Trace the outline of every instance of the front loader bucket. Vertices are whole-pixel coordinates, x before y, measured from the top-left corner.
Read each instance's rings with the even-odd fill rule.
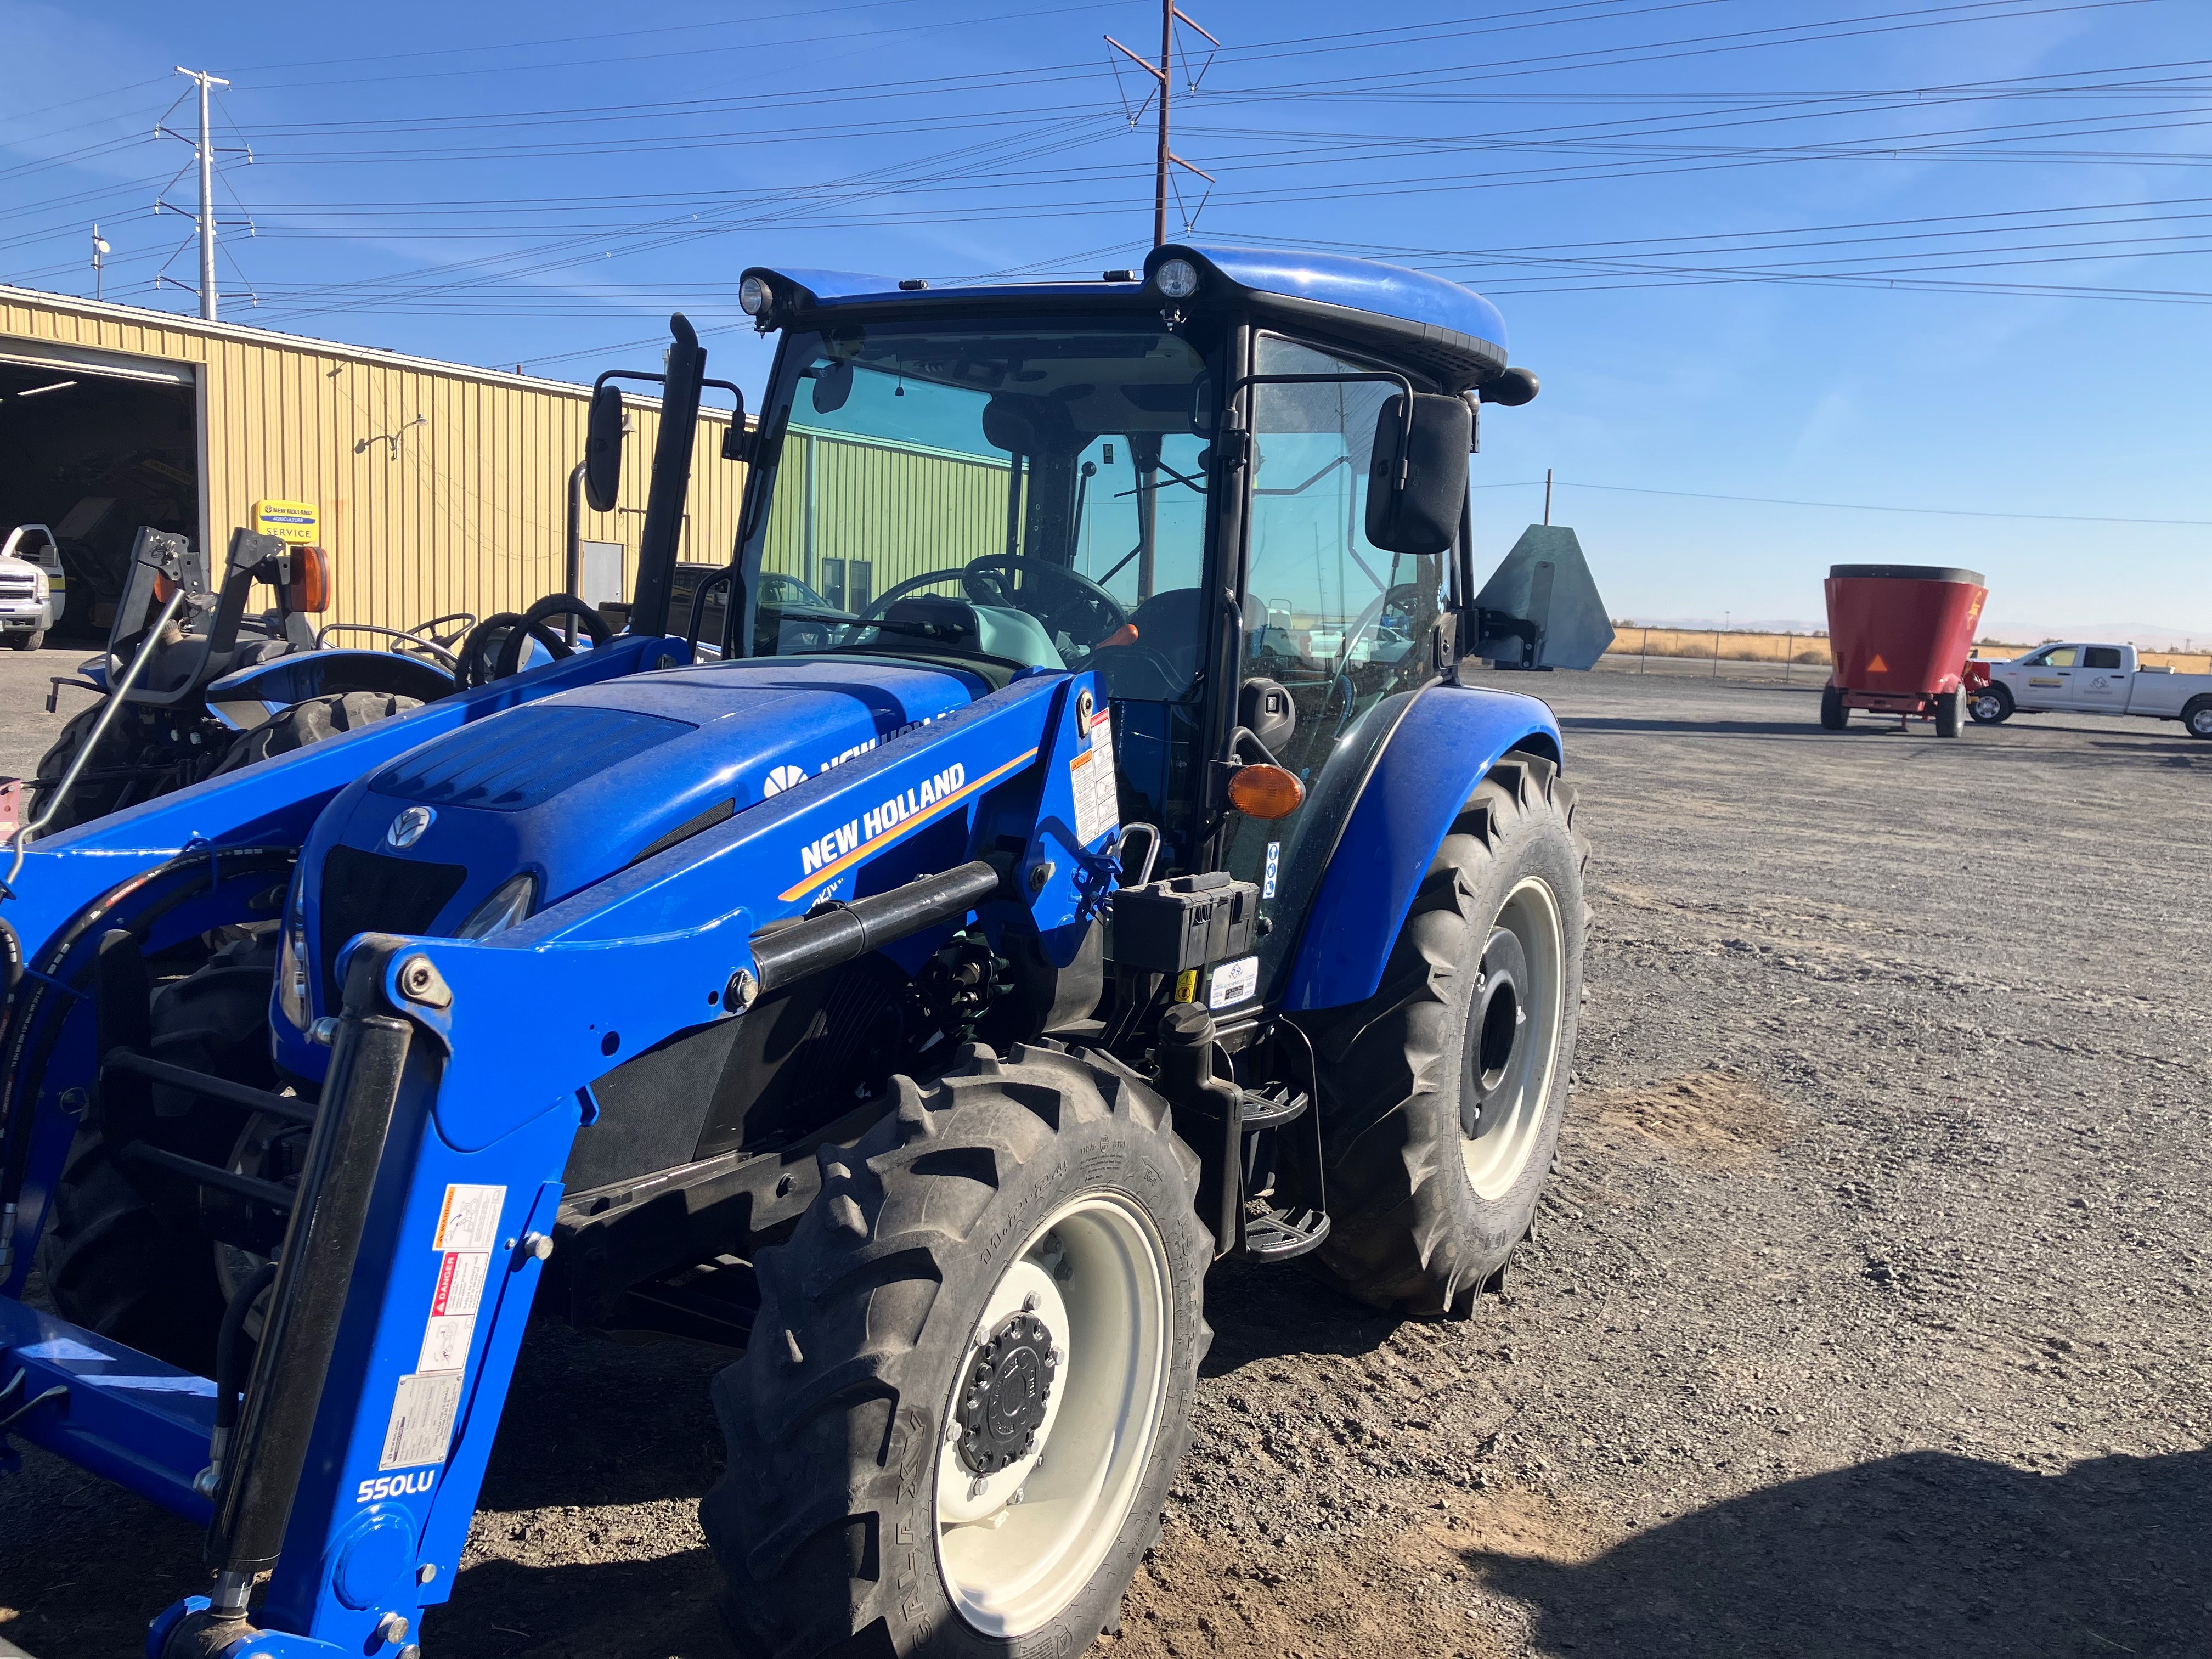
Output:
[[[1531,525],[1525,531],[1475,598],[1479,635],[1472,654],[1491,660],[1498,668],[1589,670],[1613,642],[1614,633],[1572,528]]]

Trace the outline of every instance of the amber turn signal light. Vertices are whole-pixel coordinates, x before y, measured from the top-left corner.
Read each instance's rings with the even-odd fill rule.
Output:
[[[319,613],[329,608],[332,597],[332,570],[330,555],[321,547],[302,544],[294,549],[290,600],[290,609],[301,613]]]
[[[1231,776],[1227,792],[1230,803],[1237,811],[1257,819],[1276,819],[1286,817],[1302,804],[1306,792],[1296,775],[1278,765],[1252,764],[1243,766]]]

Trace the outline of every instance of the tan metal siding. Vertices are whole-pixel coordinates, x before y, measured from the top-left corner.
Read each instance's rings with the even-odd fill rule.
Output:
[[[589,389],[404,360],[356,349],[12,291],[0,294],[0,340],[12,337],[198,365],[203,404],[204,524],[218,556],[258,498],[292,498],[315,503],[338,572],[337,600],[328,618],[405,627],[445,611],[519,610],[564,584],[568,472],[582,453]],[[720,458],[726,415],[702,410],[686,516],[684,557],[723,560],[734,541],[744,468]],[[658,426],[657,407],[635,406],[617,510],[583,515],[584,537],[623,544],[625,593],[630,587]]]

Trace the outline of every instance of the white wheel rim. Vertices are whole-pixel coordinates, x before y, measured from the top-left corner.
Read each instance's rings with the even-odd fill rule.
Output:
[[[1512,932],[1521,945],[1529,981],[1516,1012],[1528,1023],[1523,1038],[1532,1048],[1520,1087],[1511,1097],[1487,1101],[1476,1134],[1462,1138],[1467,1176],[1477,1196],[1492,1202],[1502,1198],[1520,1181],[1538,1145],[1556,1070],[1564,1006],[1564,953],[1559,904],[1548,884],[1531,876],[1511,890],[1492,927]],[[1479,1045],[1483,1033],[1470,1030],[1466,1041]]]
[[[1025,1308],[1048,1328],[1060,1360],[1032,1452],[988,1477],[978,1477],[963,1461],[956,1442],[941,1442],[935,1484],[938,1558],[948,1593],[963,1620],[986,1635],[1013,1638],[1043,1626],[1065,1610],[1090,1583],[1128,1516],[1160,1437],[1167,1379],[1170,1282],[1164,1247],[1150,1218],[1118,1194],[1095,1193],[1070,1202],[1038,1226],[992,1293],[961,1362],[941,1421],[951,1425],[979,1343]]]

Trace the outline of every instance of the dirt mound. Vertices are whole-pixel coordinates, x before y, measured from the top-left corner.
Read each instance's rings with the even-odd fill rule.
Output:
[[[1586,1125],[1607,1130],[1625,1130],[1656,1147],[1717,1167],[1759,1162],[1795,1139],[1802,1126],[1802,1116],[1742,1075],[1724,1071],[1710,1071],[1655,1084],[1583,1091],[1577,1096],[1576,1109]]]

